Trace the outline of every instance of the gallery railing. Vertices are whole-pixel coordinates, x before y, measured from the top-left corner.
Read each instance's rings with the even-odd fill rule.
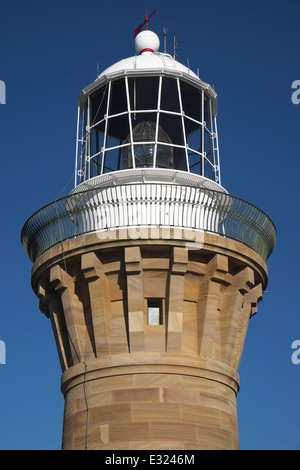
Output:
[[[161,227],[192,231],[197,235],[196,239],[200,240],[199,234],[206,232],[213,233],[236,240],[250,247],[258,253],[266,260],[272,252],[276,242],[276,230],[273,223],[267,215],[255,206],[241,199],[225,193],[203,188],[171,184],[143,183],[103,187],[72,194],[57,200],[47,205],[36,212],[29,218],[22,229],[21,238],[24,250],[33,263],[41,254],[51,247],[70,239],[93,232],[98,232],[101,237],[108,231],[122,229],[132,230],[132,236],[137,236],[137,230],[143,227]]]

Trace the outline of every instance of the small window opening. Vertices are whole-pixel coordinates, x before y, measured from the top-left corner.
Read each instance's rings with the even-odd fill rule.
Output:
[[[160,299],[148,299],[148,325],[162,325],[162,300]]]

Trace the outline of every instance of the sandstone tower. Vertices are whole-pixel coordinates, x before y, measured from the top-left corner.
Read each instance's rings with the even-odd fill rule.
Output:
[[[249,203],[229,194],[221,184],[217,127],[217,97],[213,88],[168,54],[159,52],[159,38],[147,28],[135,37],[136,55],[114,64],[83,90],[78,99],[78,121],[75,186],[70,194],[38,210],[25,224],[22,231],[22,244],[32,263],[32,287],[38,298],[40,310],[51,320],[62,370],[61,388],[65,401],[62,449],[130,450],[135,449],[239,449],[236,397],[239,389],[238,369],[249,319],[254,314],[267,284],[267,268],[265,262],[275,246],[276,230],[267,215]]]

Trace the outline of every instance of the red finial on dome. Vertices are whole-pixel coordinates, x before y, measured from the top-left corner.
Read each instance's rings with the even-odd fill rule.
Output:
[[[141,32],[142,28],[146,22],[146,28],[148,31],[148,24],[150,19],[157,11],[158,10],[154,10],[152,14],[148,17],[148,14],[146,9],[146,16],[143,23],[142,23],[135,29],[134,34],[134,38]]]

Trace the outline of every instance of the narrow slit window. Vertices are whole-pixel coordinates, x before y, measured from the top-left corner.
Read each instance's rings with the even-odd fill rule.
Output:
[[[160,299],[148,299],[148,306],[147,304],[148,310],[148,325],[162,325],[162,300]]]

